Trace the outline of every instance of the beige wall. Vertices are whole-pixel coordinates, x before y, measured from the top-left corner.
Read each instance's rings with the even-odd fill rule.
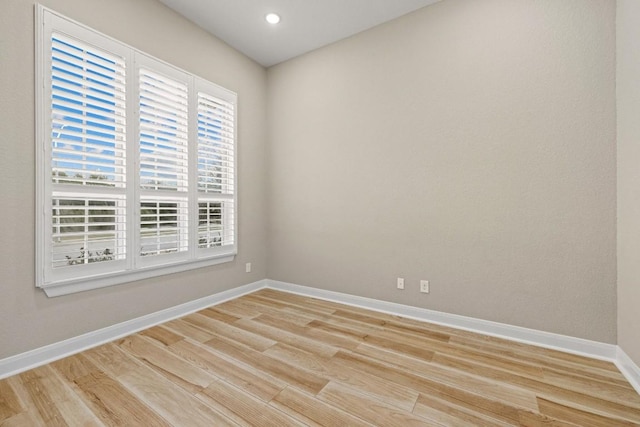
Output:
[[[618,344],[640,367],[640,3],[636,0],[617,0],[617,84],[618,154]]]
[[[239,96],[239,254],[234,263],[83,293],[50,299],[34,287],[34,206],[35,190],[34,149],[34,0],[1,0],[0,5],[0,144],[2,151],[0,158],[0,198],[2,202],[0,232],[0,359],[12,355],[261,279],[266,275],[265,235],[266,225],[264,218],[266,203],[265,189],[266,73],[263,68],[153,0],[42,0],[43,4],[141,50],[237,92]],[[253,262],[253,273],[244,273],[244,262]]]
[[[447,0],[268,70],[269,164],[268,278],[290,282],[611,343],[616,343],[616,229],[615,2],[604,0],[487,0],[479,1]],[[419,279],[430,279],[432,292],[424,296],[417,292]],[[407,290],[395,290],[395,277],[405,277]]]
[[[33,0],[0,0],[0,145],[6,154],[0,155],[0,213],[0,359],[266,277],[611,343],[616,342],[615,2],[604,0],[447,0],[367,32],[270,69],[267,75],[264,69],[153,0],[42,0],[43,4],[144,51],[239,93],[240,253],[234,263],[74,295],[50,299],[34,287],[34,113]],[[633,185],[638,182],[638,123],[632,116],[640,113],[638,98],[629,97],[638,74],[639,6],[635,0],[619,0],[619,8],[630,12],[618,17],[619,87],[619,302],[620,345],[640,364],[637,334],[638,276],[640,198]],[[418,279],[431,279],[431,295],[417,293]],[[407,290],[395,291],[395,277],[405,277]],[[244,274],[244,262],[253,262],[253,274]]]

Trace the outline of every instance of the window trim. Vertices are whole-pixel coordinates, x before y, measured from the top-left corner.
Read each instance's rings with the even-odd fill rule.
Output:
[[[237,129],[238,107],[237,94],[143,52],[62,15],[37,3],[36,8],[35,66],[36,86],[35,106],[36,142],[36,266],[36,287],[42,288],[49,297],[58,296],[216,265],[233,261],[238,252],[238,134]],[[87,38],[67,34],[85,44],[98,46],[101,50],[113,51],[102,47],[104,41],[126,53],[127,74],[126,79],[126,187],[126,258],[122,261],[107,261],[122,265],[122,269],[101,273],[99,263],[84,266],[73,276],[52,280],[51,251],[51,215],[53,188],[51,181],[51,131],[50,74],[46,67],[51,67],[51,56],[48,51],[52,29],[57,32],[65,33],[63,26],[75,27],[78,32],[89,34]],[[189,179],[188,194],[188,258],[166,256],[166,261],[161,263],[142,261],[135,247],[140,243],[140,197],[138,115],[137,107],[139,90],[138,78],[140,58],[144,58],[143,63],[147,61],[188,77],[189,134],[188,145],[188,173]],[[204,249],[198,247],[198,185],[197,181],[198,153],[198,118],[197,109],[199,92],[205,92],[209,95],[233,105],[233,190],[232,199],[221,195],[220,199],[228,198],[233,204],[232,223],[233,245],[229,245]],[[46,20],[54,20],[52,24],[45,25]],[[216,198],[216,194],[210,194],[211,198]]]

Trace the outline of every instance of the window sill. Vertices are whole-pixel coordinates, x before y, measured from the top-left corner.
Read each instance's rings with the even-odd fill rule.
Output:
[[[189,262],[183,262],[171,265],[162,265],[144,268],[133,271],[124,271],[116,273],[111,273],[101,276],[94,276],[74,279],[62,282],[51,283],[46,285],[40,286],[44,291],[48,297],[55,297],[111,286],[127,283],[144,279],[206,267],[234,261],[235,253],[220,255],[215,257],[197,260]]]

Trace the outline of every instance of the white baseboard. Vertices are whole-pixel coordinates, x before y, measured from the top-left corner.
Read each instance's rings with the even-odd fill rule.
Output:
[[[262,289],[267,288],[335,302],[343,304],[456,328],[593,358],[614,362],[633,387],[640,393],[640,369],[619,346],[489,321],[378,300],[272,280],[265,279],[222,292],[108,327],[0,360],[0,379],[5,378],[123,337],[151,327]]]
[[[613,362],[636,391],[640,394],[640,368],[619,346],[536,330],[452,314],[352,295],[266,279],[266,287],[272,289],[363,308],[376,311],[479,333],[519,342],[602,360]]]
[[[619,346],[526,328],[453,314],[352,295],[267,279],[267,288],[325,300],[422,321],[506,339],[523,343],[607,361],[614,363],[636,391],[640,394],[640,369]]]
[[[640,394],[640,367],[634,363],[632,359],[619,347],[617,347],[617,355],[615,363],[619,369],[638,393]]]
[[[75,337],[0,360],[0,379],[5,378],[97,346],[154,326],[230,300],[266,287],[266,279],[238,287],[137,318]]]
[[[288,283],[271,280],[267,280],[267,287],[273,289],[340,303],[386,313],[479,333],[552,349],[608,361],[615,361],[617,346],[583,339],[510,325],[410,306],[330,291]]]

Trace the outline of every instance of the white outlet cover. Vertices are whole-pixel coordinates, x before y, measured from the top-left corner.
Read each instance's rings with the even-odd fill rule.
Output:
[[[427,280],[421,280],[420,283],[420,292],[425,293],[429,293],[430,289],[429,288],[429,281]]]
[[[398,278],[397,281],[397,289],[404,289],[404,279],[402,278]]]

